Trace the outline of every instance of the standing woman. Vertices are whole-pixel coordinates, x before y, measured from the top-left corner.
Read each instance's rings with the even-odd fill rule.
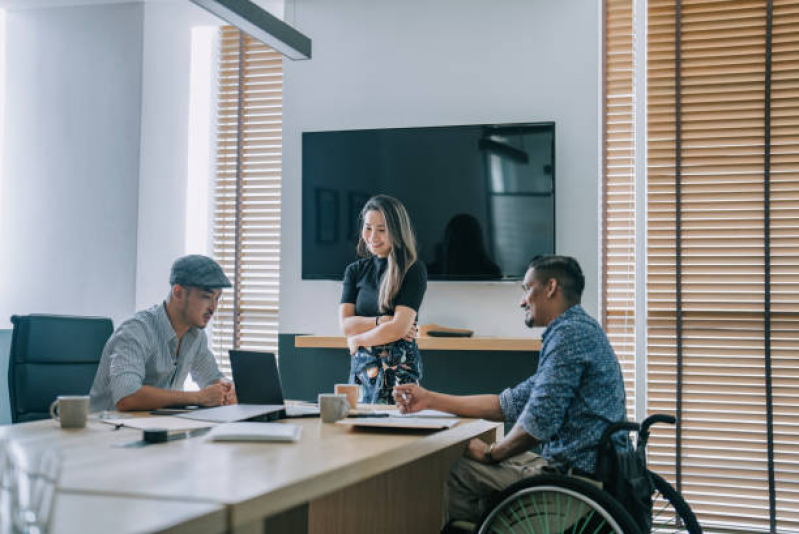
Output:
[[[349,265],[345,271],[340,311],[340,325],[347,339],[352,357],[349,382],[360,385],[360,403],[393,404],[392,389],[396,384],[417,383],[422,373],[422,363],[415,339],[417,314],[427,287],[427,273],[424,264],[417,260],[416,241],[407,211],[397,199],[384,195],[378,195],[368,200],[360,214],[360,233],[357,252],[361,259]]]

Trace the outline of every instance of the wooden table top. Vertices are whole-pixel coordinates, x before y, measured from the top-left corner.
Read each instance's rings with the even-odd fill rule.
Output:
[[[290,508],[454,445],[463,445],[471,438],[495,431],[501,424],[478,420],[463,419],[456,427],[436,432],[370,431],[352,429],[307,418],[284,421],[302,427],[301,439],[295,443],[210,442],[198,437],[138,448],[121,448],[113,446],[140,439],[141,431],[124,428],[119,429],[93,418],[84,430],[63,430],[52,420],[0,427],[0,437],[18,440],[31,447],[57,446],[65,456],[60,485],[66,491],[223,504],[232,506],[232,524],[243,524]]]
[[[226,508],[217,504],[119,496],[106,496],[77,493],[60,492],[57,496],[50,530],[51,534],[201,534],[225,534],[228,530]]]

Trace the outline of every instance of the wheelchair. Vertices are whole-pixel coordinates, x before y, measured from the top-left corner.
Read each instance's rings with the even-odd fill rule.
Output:
[[[641,424],[624,422],[610,425],[600,440],[595,480],[560,474],[543,474],[519,481],[498,494],[478,525],[472,531],[478,534],[651,534],[702,534],[702,529],[688,504],[666,480],[646,468],[645,451],[651,425],[657,423],[675,424],[673,416],[657,414],[645,419]],[[639,434],[634,451],[617,452],[612,448],[611,436],[620,431],[634,431]],[[637,480],[619,476],[620,472],[636,472],[640,475]]]

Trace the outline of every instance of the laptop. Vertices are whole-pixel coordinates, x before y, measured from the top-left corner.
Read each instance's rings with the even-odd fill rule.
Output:
[[[290,405],[286,406],[279,372],[275,355],[271,353],[233,349],[229,351],[230,359],[237,396],[240,403],[248,404],[285,405],[285,417],[290,418],[296,417],[319,416],[319,409],[317,405]]]
[[[285,405],[279,373],[275,356],[271,353],[239,350],[229,350],[230,360],[236,392],[239,404],[198,410],[178,415],[184,418],[206,421],[221,422],[232,422],[246,420],[268,421],[285,418],[304,417],[315,417],[319,415],[319,409],[316,405],[305,406]]]

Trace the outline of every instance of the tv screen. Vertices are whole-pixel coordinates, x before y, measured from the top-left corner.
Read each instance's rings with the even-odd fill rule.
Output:
[[[420,260],[426,263],[430,280],[513,280],[522,278],[530,259],[536,255],[554,253],[555,233],[555,206],[554,123],[482,125],[311,132],[302,133],[302,279],[342,279],[346,266],[358,258],[355,251],[359,229],[359,214],[366,201],[373,195],[386,194],[397,198],[406,206],[416,233]]]

